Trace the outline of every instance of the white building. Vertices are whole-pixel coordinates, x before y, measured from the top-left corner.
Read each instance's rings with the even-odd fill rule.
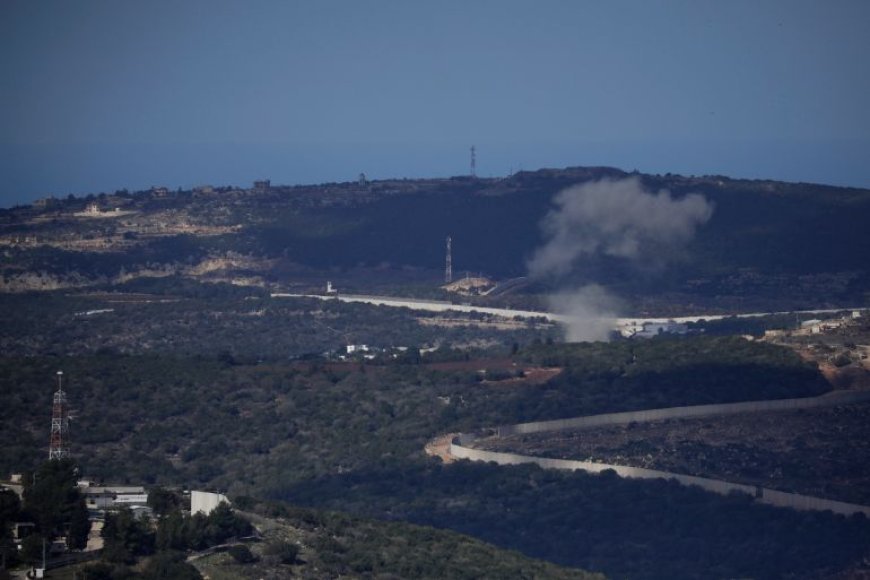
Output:
[[[85,498],[87,508],[94,510],[107,510],[123,506],[134,508],[143,508],[147,506],[148,496],[147,490],[141,486],[94,486],[86,481],[80,481],[78,485]]]
[[[230,504],[229,500],[222,494],[193,490],[191,493],[191,515],[201,513],[207,516],[222,503]]]
[[[670,320],[666,322],[645,322],[641,324],[635,322],[627,324],[620,328],[620,332],[624,337],[651,338],[664,334],[676,334],[680,335],[688,333],[688,325]]]

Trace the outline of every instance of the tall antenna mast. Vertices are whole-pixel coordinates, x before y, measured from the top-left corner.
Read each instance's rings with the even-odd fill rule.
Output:
[[[50,440],[49,456],[49,460],[62,459],[66,458],[70,456],[69,445],[69,420],[66,394],[62,388],[62,381],[63,371],[57,371],[58,385],[58,389],[54,394],[53,399]]]
[[[476,149],[473,144],[470,149],[470,177],[476,177]]]
[[[452,263],[452,239],[449,235],[446,239],[446,255],[445,278],[445,284],[450,284],[453,278]]]

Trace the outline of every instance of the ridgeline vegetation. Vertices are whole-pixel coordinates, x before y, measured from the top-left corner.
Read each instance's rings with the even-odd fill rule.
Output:
[[[539,224],[551,207],[552,196],[565,187],[603,178],[623,178],[633,175],[615,168],[576,168],[520,172],[506,179],[472,179],[392,180],[293,187],[274,186],[263,192],[224,186],[208,194],[183,190],[162,195],[149,191],[49,200],[42,205],[0,209],[0,238],[7,244],[0,258],[0,282],[8,290],[114,286],[133,278],[173,275],[209,280],[242,280],[259,285],[321,287],[326,278],[340,283],[345,291],[424,293],[437,282],[443,267],[444,236],[453,236],[457,271],[482,272],[499,279],[526,275],[526,261],[542,241]],[[668,188],[676,197],[699,192],[716,206],[712,217],[674,267],[656,277],[638,276],[618,260],[604,257],[586,263],[576,283],[594,281],[611,287],[641,310],[653,304],[660,312],[702,308],[791,310],[827,305],[867,304],[870,274],[858,248],[870,246],[865,216],[870,212],[870,192],[861,189],[755,180],[735,180],[722,176],[636,175],[650,192]],[[100,218],[76,215],[92,202],[98,205]],[[110,209],[122,209],[114,218]]]

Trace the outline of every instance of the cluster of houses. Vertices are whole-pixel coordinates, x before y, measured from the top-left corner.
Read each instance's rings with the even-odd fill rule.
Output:
[[[840,318],[820,320],[822,319],[812,319],[801,322],[799,334],[821,334],[838,329],[849,324],[851,322],[859,319],[863,316],[861,311],[856,310],[851,313],[851,315]]]
[[[144,486],[103,485],[87,480],[80,480],[76,485],[84,497],[92,524],[86,551],[100,550],[103,546],[101,534],[106,514],[127,507],[137,519],[147,516],[152,517],[154,512],[148,503],[149,492]],[[227,497],[223,494],[194,490],[183,494],[189,501],[191,515],[199,513],[207,515],[222,503],[230,503]],[[12,539],[20,551],[23,539],[35,532],[35,524],[31,522],[15,522],[12,527]],[[13,474],[8,482],[0,483],[0,488],[11,489],[23,499],[23,491],[24,487],[21,474]],[[65,538],[58,538],[46,549],[53,556],[67,551]]]
[[[383,348],[371,346],[364,344],[349,344],[345,346],[343,351],[339,351],[335,353],[331,353],[331,357],[341,361],[366,360],[373,360],[377,358],[397,358],[408,351],[408,347],[403,346]]]

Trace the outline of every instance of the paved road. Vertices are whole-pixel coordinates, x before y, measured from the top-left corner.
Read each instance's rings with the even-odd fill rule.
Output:
[[[577,317],[557,313],[474,306],[470,304],[456,304],[444,301],[422,300],[407,298],[359,295],[329,295],[273,293],[272,298],[312,298],[324,300],[337,300],[349,303],[362,303],[392,307],[401,307],[417,310],[440,312],[452,311],[469,313],[475,312],[511,318],[545,318],[550,321],[565,323],[579,321]],[[734,316],[719,314],[702,314],[691,316],[668,318],[627,318],[595,319],[609,321],[615,330],[634,324],[674,322],[681,323],[696,322],[702,320],[718,320]],[[738,314],[737,318],[749,318],[780,314],[829,314],[849,310],[867,311],[867,308],[842,308],[832,309],[809,310],[794,312],[761,312]]]

